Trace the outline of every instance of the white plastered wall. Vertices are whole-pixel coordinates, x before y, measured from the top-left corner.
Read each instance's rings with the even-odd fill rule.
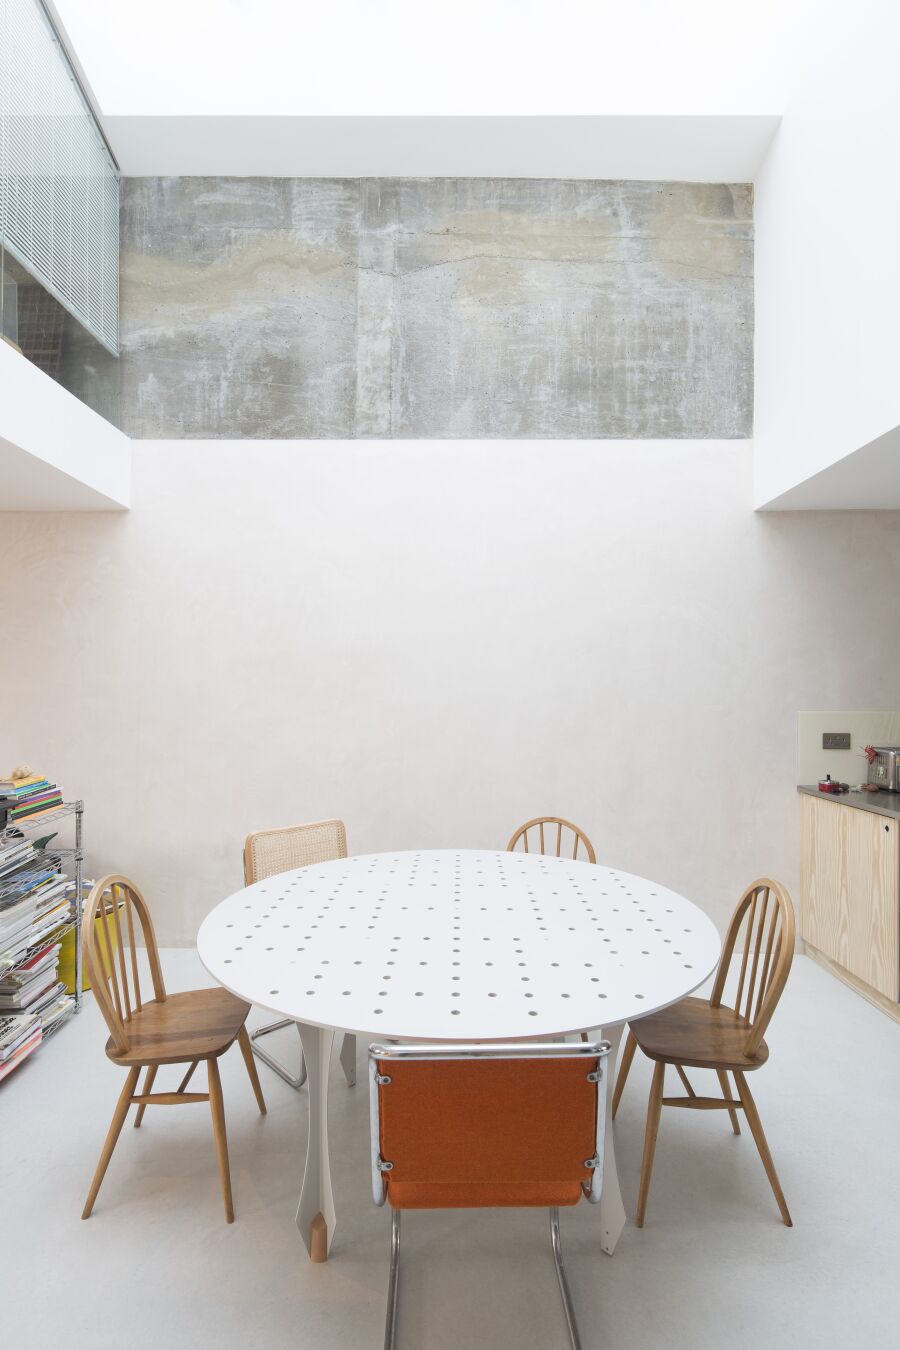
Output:
[[[514,826],[539,811],[571,816],[590,833],[602,861],[656,878],[696,900],[722,925],[745,883],[766,872],[797,888],[796,720],[799,707],[892,706],[899,653],[896,629],[880,622],[881,599],[872,577],[900,566],[899,517],[755,515],[748,509],[752,449],[740,442],[329,442],[136,443],[132,511],[121,515],[6,515],[0,534],[0,568],[17,576],[4,605],[8,641],[26,645],[29,659],[4,668],[5,703],[17,711],[4,736],[3,763],[28,759],[87,801],[86,834],[90,867],[130,872],[147,892],[164,942],[192,943],[204,912],[241,883],[240,845],[249,829],[337,815],[346,819],[351,851],[428,846],[504,846]]]

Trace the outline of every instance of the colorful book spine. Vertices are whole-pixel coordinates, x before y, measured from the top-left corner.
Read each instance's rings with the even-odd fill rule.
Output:
[[[29,798],[20,805],[15,806],[9,813],[10,820],[16,820],[41,813],[56,808],[62,804],[62,793],[57,790],[35,798]]]

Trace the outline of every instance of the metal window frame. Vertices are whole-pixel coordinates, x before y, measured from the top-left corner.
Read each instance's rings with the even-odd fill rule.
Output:
[[[385,1085],[385,1076],[379,1074],[378,1062],[446,1062],[524,1060],[607,1060],[611,1047],[608,1041],[579,1042],[484,1043],[432,1043],[392,1045],[371,1043],[368,1050],[370,1109],[370,1147],[372,1194],[375,1205],[381,1207],[385,1203],[387,1191],[384,1174],[392,1165],[380,1155],[380,1129],[381,1123],[379,1087]],[[590,1184],[582,1184],[585,1197],[592,1203],[599,1203],[602,1192],[606,1121],[607,1075],[605,1064],[601,1063],[594,1082],[596,1093],[596,1121],[594,1158],[587,1161],[593,1164]]]

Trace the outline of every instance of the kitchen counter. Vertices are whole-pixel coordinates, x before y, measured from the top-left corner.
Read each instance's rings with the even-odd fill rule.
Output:
[[[900,1023],[900,793],[822,793],[815,784],[799,786],[801,875],[799,929],[808,955]]]
[[[900,793],[888,792],[881,790],[876,793],[861,792],[831,793],[819,792],[817,785],[798,785],[798,792],[824,801],[855,808],[900,821]]]

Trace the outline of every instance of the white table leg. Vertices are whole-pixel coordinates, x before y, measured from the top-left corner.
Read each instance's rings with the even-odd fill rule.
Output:
[[[355,1086],[356,1079],[357,1037],[352,1033],[345,1033],[343,1037],[339,1055],[346,1081],[348,1086]]]
[[[626,1216],[620,1189],[616,1163],[612,1114],[612,1103],[616,1072],[618,1051],[624,1028],[621,1024],[603,1029],[602,1037],[610,1043],[610,1051],[607,1060],[606,1124],[605,1133],[603,1186],[600,1202],[601,1246],[605,1254],[612,1255],[626,1220]]]
[[[303,1180],[296,1220],[312,1261],[325,1261],[332,1242],[336,1222],[329,1155],[327,1117],[329,1071],[334,1037],[333,1029],[316,1027],[300,1022],[298,1026],[308,1073],[309,1115],[308,1146]]]

